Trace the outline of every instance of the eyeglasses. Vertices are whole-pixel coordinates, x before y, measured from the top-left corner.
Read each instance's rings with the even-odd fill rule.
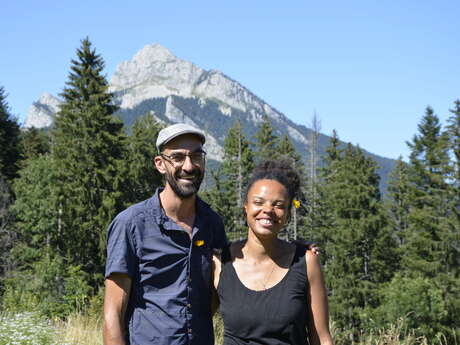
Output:
[[[205,151],[196,151],[198,152],[193,152],[185,154],[180,152],[172,153],[171,155],[167,155],[162,153],[159,155],[175,165],[179,166],[184,164],[185,161],[187,156],[190,157],[192,164],[197,165],[201,165],[203,164],[205,159],[206,153]]]

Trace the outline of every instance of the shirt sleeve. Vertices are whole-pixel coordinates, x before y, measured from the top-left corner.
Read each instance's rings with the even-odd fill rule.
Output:
[[[132,230],[132,224],[130,220],[120,214],[113,220],[108,229],[107,252],[107,258],[105,270],[105,277],[107,278],[114,273],[120,273],[127,274],[132,278],[134,277],[136,270],[136,265],[137,259],[133,242],[131,228]]]

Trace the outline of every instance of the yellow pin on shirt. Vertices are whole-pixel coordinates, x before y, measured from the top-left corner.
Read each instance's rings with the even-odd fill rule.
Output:
[[[205,242],[203,241],[205,240],[198,240],[194,241],[195,246],[199,247],[203,246]]]
[[[302,203],[298,200],[294,199],[293,202],[294,205],[297,210],[300,206],[301,204]]]

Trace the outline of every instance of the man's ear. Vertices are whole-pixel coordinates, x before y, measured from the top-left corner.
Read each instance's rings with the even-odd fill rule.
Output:
[[[153,158],[153,162],[156,168],[161,174],[165,174],[166,170],[165,168],[164,161],[161,157],[162,156],[156,156]]]

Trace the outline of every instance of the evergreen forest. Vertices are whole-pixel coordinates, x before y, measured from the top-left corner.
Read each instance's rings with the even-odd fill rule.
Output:
[[[325,156],[320,156],[316,144],[320,126],[313,126],[307,160],[302,159],[287,136],[277,137],[266,115],[255,136],[247,137],[238,119],[225,137],[223,164],[207,171],[208,181],[200,196],[222,216],[230,240],[244,239],[247,231],[243,211],[244,193],[252,168],[263,159],[284,159],[290,162],[302,176],[303,184],[293,207],[290,223],[279,236],[288,240],[301,239],[318,243],[328,291],[331,323],[343,344],[358,344],[363,336],[401,325],[400,340],[407,336],[443,339],[444,344],[460,344],[460,133],[460,99],[452,103],[447,122],[443,124],[429,105],[407,143],[411,151],[407,162],[400,157],[390,177],[387,190],[379,190],[378,165],[357,146],[341,143],[337,132],[333,133]],[[87,38],[82,40],[70,65],[67,81],[60,96],[64,101],[51,130],[21,129],[8,104],[7,90],[0,88],[0,313],[38,312],[46,318],[63,320],[77,313],[100,314],[102,309],[106,239],[106,229],[114,216],[128,206],[150,197],[158,186],[162,186],[162,178],[154,169],[152,158],[158,154],[154,144],[161,126],[150,114],[140,114],[128,130],[118,117],[104,72],[104,61]]]

